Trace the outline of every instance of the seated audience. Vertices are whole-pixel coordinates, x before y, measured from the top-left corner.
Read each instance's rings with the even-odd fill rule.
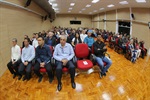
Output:
[[[35,57],[35,50],[33,46],[28,43],[30,43],[30,39],[29,38],[25,38],[24,40],[24,44],[25,46],[22,50],[21,58],[21,62],[18,70],[19,74],[21,74],[18,79],[20,80],[23,74],[23,73],[25,69],[26,73],[24,77],[23,76],[23,81],[27,79],[28,81],[31,77],[32,63],[32,61]]]
[[[110,66],[111,66],[112,62],[109,58],[105,56],[105,51],[106,53],[107,49],[105,45],[102,41],[102,36],[98,34],[97,39],[96,43],[95,41],[93,45],[94,51],[94,53],[96,57],[96,60],[99,66],[101,71],[100,74],[100,78],[103,78],[101,77],[106,76],[106,72]],[[103,61],[107,63],[107,64],[105,67]]]
[[[60,43],[57,45],[56,46],[54,52],[54,59],[56,59],[56,75],[58,82],[58,84],[57,88],[59,92],[62,88],[61,78],[62,76],[62,70],[63,66],[67,66],[69,69],[70,76],[71,78],[71,82],[72,88],[76,88],[76,85],[74,81],[75,73],[75,67],[72,61],[71,61],[73,58],[75,54],[74,55],[74,51],[72,47],[69,43],[66,43],[67,39],[67,36],[65,35],[61,35],[60,39]]]
[[[7,65],[8,68],[11,73],[12,75],[13,73],[13,77],[14,79],[17,75],[21,75],[18,73],[18,67],[20,63],[21,50],[19,46],[17,44],[17,39],[15,38],[13,38],[12,41],[11,55],[11,59],[9,63]]]
[[[41,82],[43,77],[42,73],[41,75],[40,72],[40,67],[45,67],[48,74],[50,84],[52,82],[54,78],[52,70],[52,67],[50,63],[50,60],[52,56],[52,52],[50,51],[50,47],[44,43],[44,37],[39,37],[38,39],[38,43],[39,45],[36,49],[36,55],[35,60],[36,60],[34,68],[34,71],[39,78],[38,82]]]

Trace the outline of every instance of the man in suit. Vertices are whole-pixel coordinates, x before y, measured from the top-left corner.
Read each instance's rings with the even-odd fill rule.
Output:
[[[39,37],[38,39],[38,43],[39,45],[36,49],[36,57],[35,58],[36,62],[34,67],[34,71],[39,78],[38,82],[41,82],[43,77],[42,73],[41,75],[40,72],[40,67],[45,67],[48,74],[50,84],[52,82],[54,78],[52,70],[52,67],[50,63],[50,60],[52,56],[52,52],[50,51],[50,47],[44,43],[44,37]]]

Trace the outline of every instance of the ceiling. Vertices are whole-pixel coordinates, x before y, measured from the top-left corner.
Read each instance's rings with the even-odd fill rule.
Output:
[[[136,0],[100,0],[96,3],[92,3],[92,0],[48,0],[57,14],[85,14],[92,15],[103,12],[112,10],[116,9],[125,8],[133,7],[132,8],[136,7],[141,8],[150,8],[150,0],[144,0],[147,2],[141,3],[136,2]],[[127,4],[123,4],[125,5],[119,4],[121,3],[118,3],[122,1],[126,1],[129,3]],[[113,7],[109,7],[111,8],[107,7],[109,5],[112,4],[115,6]],[[70,3],[75,3],[75,5],[74,6],[70,6]],[[91,5],[90,7],[86,7],[86,5]]]

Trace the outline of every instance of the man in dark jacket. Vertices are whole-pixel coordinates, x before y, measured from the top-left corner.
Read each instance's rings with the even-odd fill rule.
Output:
[[[100,78],[103,78],[101,77],[106,76],[106,72],[110,66],[111,66],[112,62],[108,57],[106,57],[104,53],[108,50],[107,49],[105,45],[101,40],[102,39],[101,35],[99,35],[97,36],[97,40],[93,45],[94,49],[94,53],[96,56],[96,60],[101,70],[100,74]],[[103,62],[106,62],[107,63],[105,67]]]
[[[53,32],[49,32],[48,35],[48,36],[45,40],[45,44],[50,45],[48,46],[53,46],[53,48],[56,44],[56,38],[54,37],[54,33]]]

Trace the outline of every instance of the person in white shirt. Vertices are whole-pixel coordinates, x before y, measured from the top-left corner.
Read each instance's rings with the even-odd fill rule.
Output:
[[[82,41],[83,43],[86,36],[87,38],[87,34],[85,34],[86,32],[86,30],[82,30],[82,34],[81,32],[80,37]]]
[[[35,37],[32,43],[32,45],[35,49],[38,45],[38,40],[37,40],[39,36],[38,37],[38,32],[37,34],[36,32]]]
[[[9,63],[8,62],[7,66],[11,74],[13,74],[13,78],[15,78],[17,74],[18,75],[19,75],[18,71],[18,67],[20,63],[21,50],[19,46],[17,44],[17,40],[18,39],[14,38],[12,40],[12,45],[13,45],[11,49],[11,59]]]
[[[30,43],[30,39],[29,38],[25,38],[24,41],[25,46],[22,50],[21,61],[20,66],[18,70],[18,72],[22,75],[17,79],[20,80],[22,76],[25,69],[26,69],[26,73],[24,77],[23,76],[23,81],[27,79],[28,81],[31,77],[31,71],[32,65],[32,61],[35,57],[35,50],[33,46],[28,43]]]

